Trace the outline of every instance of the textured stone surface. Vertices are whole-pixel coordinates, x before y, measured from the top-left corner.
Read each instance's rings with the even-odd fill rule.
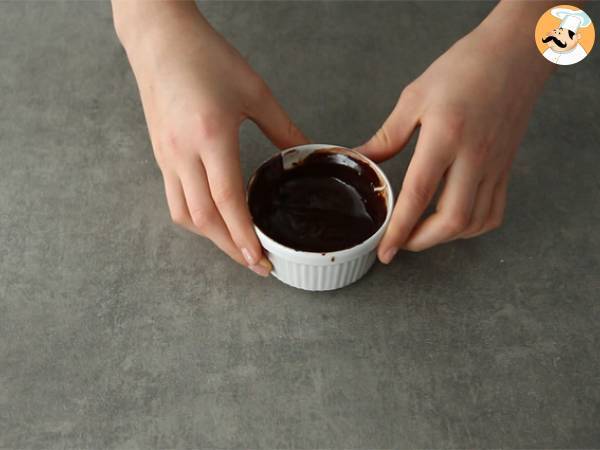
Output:
[[[546,87],[515,165],[506,223],[502,229],[479,239],[453,243],[419,254],[402,254],[390,267],[376,266],[365,279],[343,290],[321,294],[298,291],[234,265],[210,244],[169,224],[160,177],[152,157],[134,81],[112,28],[108,2],[37,2],[0,2],[0,448],[364,447],[600,447],[600,121],[600,51],[597,47],[583,64],[560,70]],[[457,2],[448,13],[448,3],[346,3],[214,2],[201,5],[209,18],[234,43],[264,77],[297,122],[315,141],[354,145],[368,137],[391,109],[400,90],[455,40],[477,24],[492,7],[489,3]],[[274,150],[251,124],[242,127],[242,159],[246,175]],[[398,186],[410,157],[410,150],[382,166]],[[590,16],[600,19],[600,7],[589,3]]]

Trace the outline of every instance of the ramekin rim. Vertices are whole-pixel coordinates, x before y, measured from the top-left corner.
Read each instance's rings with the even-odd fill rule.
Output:
[[[370,236],[367,239],[352,247],[335,251],[325,252],[313,252],[298,250],[286,246],[274,240],[261,230],[257,225],[253,223],[254,229],[257,234],[262,245],[269,252],[276,253],[282,257],[286,256],[292,259],[310,260],[317,263],[321,262],[326,263],[334,258],[341,262],[351,259],[374,249],[385,231],[390,222],[393,209],[393,192],[391,184],[382,169],[373,161],[364,155],[352,149],[340,145],[324,144],[304,144],[285,149],[271,156],[263,161],[252,174],[248,181],[246,192],[247,201],[253,179],[257,171],[266,163],[279,155],[296,150],[310,150],[315,151],[321,149],[339,148],[350,152],[356,155],[367,163],[376,172],[378,176],[383,182],[386,192],[386,218],[379,228]]]

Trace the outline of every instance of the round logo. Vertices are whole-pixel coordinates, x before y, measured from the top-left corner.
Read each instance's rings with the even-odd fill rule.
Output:
[[[591,18],[582,10],[574,6],[566,5],[559,5],[548,10],[539,18],[535,31],[535,42],[540,53],[550,62],[560,65],[570,65],[580,62],[591,52],[595,39],[595,30]]]

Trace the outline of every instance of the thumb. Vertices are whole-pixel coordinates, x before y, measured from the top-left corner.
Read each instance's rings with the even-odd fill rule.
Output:
[[[384,161],[400,151],[406,144],[410,138],[419,121],[415,106],[407,102],[404,96],[401,96],[393,110],[389,116],[373,137],[365,143],[355,149],[371,159],[375,161]]]
[[[280,149],[283,149],[311,142],[303,133],[292,121],[276,99],[269,91],[262,103],[258,107],[256,112],[250,117],[273,144]]]

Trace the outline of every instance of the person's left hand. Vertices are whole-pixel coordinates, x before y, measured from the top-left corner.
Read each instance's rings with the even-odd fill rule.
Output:
[[[357,150],[377,161],[388,159],[404,148],[417,125],[421,127],[416,148],[408,169],[388,228],[379,246],[378,255],[381,262],[388,263],[400,248],[419,251],[450,240],[474,237],[498,227],[503,220],[510,166],[526,127],[534,103],[549,72],[547,63],[536,51],[528,35],[527,42],[507,49],[502,31],[496,27],[480,27],[453,45],[417,79],[404,89],[393,111],[376,134]],[[435,212],[421,221],[421,217],[443,179],[443,184]]]

